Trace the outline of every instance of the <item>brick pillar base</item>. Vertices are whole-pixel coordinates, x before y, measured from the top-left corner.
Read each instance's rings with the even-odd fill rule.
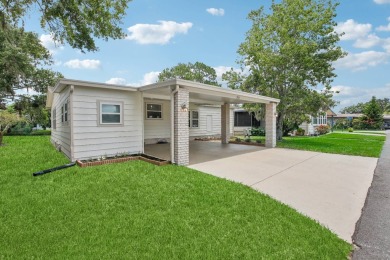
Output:
[[[268,103],[270,104],[266,104],[266,117],[265,115],[266,121],[266,139],[265,146],[271,148],[272,148],[276,146],[276,103]]]
[[[189,165],[189,133],[188,120],[189,98],[189,93],[187,89],[179,88],[178,92],[174,96],[174,162],[179,165]]]
[[[230,104],[225,104],[221,105],[221,141],[224,145],[225,144],[229,143],[230,137]]]

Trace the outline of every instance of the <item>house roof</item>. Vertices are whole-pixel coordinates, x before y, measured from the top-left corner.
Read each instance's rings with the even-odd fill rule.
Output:
[[[127,91],[140,91],[145,93],[144,97],[167,99],[169,99],[172,90],[177,86],[182,87],[189,90],[190,95],[190,101],[202,104],[218,104],[229,103],[233,104],[252,103],[279,103],[279,99],[272,98],[255,94],[204,84],[196,82],[179,79],[173,79],[148,85],[139,87],[135,87],[120,85],[93,82],[68,79],[60,79],[55,86],[48,88],[46,107],[51,107],[52,105],[54,93],[60,93],[65,88],[71,86],[75,87],[79,86]]]

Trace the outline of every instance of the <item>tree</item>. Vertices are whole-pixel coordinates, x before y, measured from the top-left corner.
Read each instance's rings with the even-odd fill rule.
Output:
[[[200,62],[188,63],[187,64],[181,63],[171,68],[166,68],[159,74],[158,79],[160,82],[166,80],[175,78],[180,79],[190,80],[202,83],[211,85],[220,86],[216,79],[217,77],[215,69]]]
[[[337,44],[341,36],[334,31],[337,2],[335,4],[330,0],[283,0],[279,3],[272,2],[270,14],[265,13],[263,7],[249,13],[248,17],[252,22],[252,27],[247,33],[245,41],[239,46],[238,53],[241,57],[239,61],[241,66],[249,69],[249,75],[234,76],[234,71],[224,75],[227,80],[234,78],[230,86],[237,86],[236,80],[242,77],[242,83],[238,84],[240,89],[254,93],[279,98],[280,102],[277,108],[277,138],[281,141],[284,119],[301,118],[308,114],[316,115],[321,109],[324,111],[336,103],[332,100],[331,83],[335,75],[332,63],[345,55]],[[315,90],[319,86],[323,87],[322,91]]]
[[[366,103],[362,103],[362,102],[355,105],[353,105],[343,108],[345,109],[340,110],[340,113],[347,114],[359,114],[363,113],[364,109],[366,105]]]
[[[383,113],[374,95],[371,100],[366,106],[364,110],[363,117],[362,115],[361,120],[368,129],[378,129],[382,128],[383,120]]]
[[[17,111],[20,117],[24,117],[34,126],[38,124],[45,128],[49,125],[50,121],[50,113],[46,106],[46,94],[40,94],[31,96],[25,95],[20,96],[18,100],[16,100],[13,106],[15,111]]]
[[[108,0],[104,1],[96,0],[69,0],[65,1],[57,0],[25,0],[21,1],[0,1],[0,25],[1,31],[6,31],[10,28],[12,29],[17,25],[24,25],[23,19],[31,12],[36,12],[37,8],[40,15],[40,24],[42,28],[50,32],[54,39],[62,44],[66,42],[72,47],[84,51],[94,51],[99,50],[95,44],[95,38],[101,38],[105,40],[109,38],[116,39],[124,37],[124,34],[119,26],[124,15],[128,4],[132,0]]]
[[[19,122],[23,121],[23,120],[18,114],[10,112],[11,111],[5,110],[0,110],[0,146],[2,145],[3,137],[3,136],[11,126]]]

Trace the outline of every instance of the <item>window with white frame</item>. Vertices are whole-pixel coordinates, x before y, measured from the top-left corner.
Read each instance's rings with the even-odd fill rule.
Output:
[[[51,114],[52,120],[52,127],[55,131],[56,127],[56,120],[57,122],[56,118],[57,114],[56,116],[56,108],[54,108],[52,112],[52,116]]]
[[[99,112],[100,110],[99,117],[99,124],[104,125],[119,125],[123,124],[123,112],[122,114],[123,108],[123,103],[121,102],[112,102],[100,101],[99,104]]]
[[[325,115],[318,115],[317,117],[313,117],[312,120],[312,124],[315,125],[326,125],[327,123],[327,116]]]
[[[149,119],[162,119],[162,104],[152,103],[146,103],[146,118]]]
[[[189,116],[189,127],[192,128],[198,128],[199,126],[199,112],[196,110],[189,110],[188,113],[189,113],[188,118]]]
[[[69,118],[68,119],[69,115],[68,117],[69,103],[67,99],[61,107],[61,122],[63,123],[67,123]]]

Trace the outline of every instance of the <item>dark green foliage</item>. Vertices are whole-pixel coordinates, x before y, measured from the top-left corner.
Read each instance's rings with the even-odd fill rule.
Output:
[[[251,135],[254,136],[265,136],[265,129],[261,127],[256,128],[254,127],[252,128],[251,129]]]
[[[30,135],[34,136],[47,135],[51,135],[51,130],[34,130],[36,131],[32,131]]]
[[[368,101],[370,102],[362,103],[362,102],[352,106],[346,107],[340,111],[340,113],[351,114],[360,114],[364,113],[365,107],[372,101]],[[390,112],[390,99],[388,98],[385,98],[381,99],[376,99],[376,101],[382,113],[386,113]]]
[[[321,225],[287,206],[248,187],[187,168],[172,165],[160,167],[139,161],[85,168],[73,167],[34,178],[31,173],[68,163],[67,159],[52,146],[47,136],[5,137],[6,146],[0,147],[0,199],[1,203],[0,222],[0,256],[6,259],[207,259],[346,259],[353,247]]]
[[[197,82],[211,85],[220,86],[216,79],[217,77],[215,69],[200,62],[188,63],[187,64],[181,63],[171,68],[167,68],[162,71],[158,76],[158,80],[161,81],[172,79],[180,79],[189,80]]]
[[[360,119],[365,129],[381,129],[383,124],[383,113],[374,95],[371,100],[365,107],[363,112],[363,116]]]

